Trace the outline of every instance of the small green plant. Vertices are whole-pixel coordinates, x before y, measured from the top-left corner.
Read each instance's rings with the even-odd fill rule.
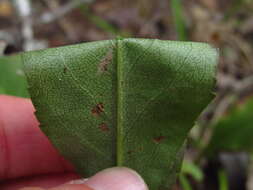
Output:
[[[187,35],[186,26],[183,13],[184,12],[183,9],[182,0],[171,0],[169,1],[170,3],[171,9],[173,21],[174,22],[174,26],[178,36],[178,39],[181,41],[186,41],[187,39]]]
[[[41,124],[41,128],[62,154],[73,163],[81,175],[87,177],[104,168],[115,166],[125,166],[134,169],[142,175],[151,190],[162,190],[169,189],[174,182],[176,176],[180,169],[185,141],[189,131],[197,117],[213,97],[212,91],[215,83],[214,77],[218,54],[216,50],[208,45],[203,43],[165,41],[149,39],[116,39],[114,40],[101,41],[25,53],[21,55],[29,87],[29,91],[33,102],[36,108],[36,114]],[[0,69],[5,68],[0,63]]]

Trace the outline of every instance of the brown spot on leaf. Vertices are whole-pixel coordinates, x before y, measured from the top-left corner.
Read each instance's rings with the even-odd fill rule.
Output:
[[[113,53],[112,50],[109,50],[109,51],[106,55],[101,61],[98,67],[98,73],[100,74],[106,72],[108,70],[108,66],[111,62],[113,57]]]
[[[99,126],[99,127],[102,131],[106,132],[110,130],[107,124],[105,123],[101,123]]]
[[[153,140],[155,143],[159,143],[166,138],[164,137],[166,136],[160,136],[153,138]]]
[[[104,113],[104,107],[103,103],[98,103],[91,111],[91,113],[95,116],[99,116],[103,111]]]

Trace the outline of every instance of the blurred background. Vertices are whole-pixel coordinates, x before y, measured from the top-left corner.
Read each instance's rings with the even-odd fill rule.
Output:
[[[181,173],[173,190],[253,190],[253,93],[253,0],[32,0],[0,0],[0,57],[0,64],[12,62],[12,67],[21,68],[15,56],[16,53],[77,43],[115,38],[117,36],[128,37],[155,38],[167,40],[175,40],[207,42],[220,49],[220,61],[217,72],[216,98],[206,109],[199,118],[189,137],[189,141]],[[16,74],[8,73],[7,69],[0,71],[0,93],[28,97],[27,92],[21,89],[25,82],[22,70],[17,69]],[[9,88],[4,88],[8,83]]]

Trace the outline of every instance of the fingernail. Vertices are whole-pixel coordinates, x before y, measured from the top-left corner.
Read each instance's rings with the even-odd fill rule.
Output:
[[[116,167],[114,168],[106,169],[100,172],[88,179],[83,181],[82,182],[88,186],[95,190],[148,190],[148,188],[141,176],[134,171],[128,168],[122,167]]]

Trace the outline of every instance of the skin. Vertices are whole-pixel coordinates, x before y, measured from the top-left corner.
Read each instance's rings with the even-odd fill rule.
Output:
[[[8,96],[0,95],[0,190],[7,190],[83,190],[112,190],[116,189],[127,190],[147,190],[147,187],[141,177],[135,172],[127,168],[113,168],[102,171],[86,180],[78,180],[79,176],[75,173],[74,168],[71,164],[61,156],[51,144],[45,135],[40,130],[38,121],[34,115],[35,110],[30,100],[26,99]]]

